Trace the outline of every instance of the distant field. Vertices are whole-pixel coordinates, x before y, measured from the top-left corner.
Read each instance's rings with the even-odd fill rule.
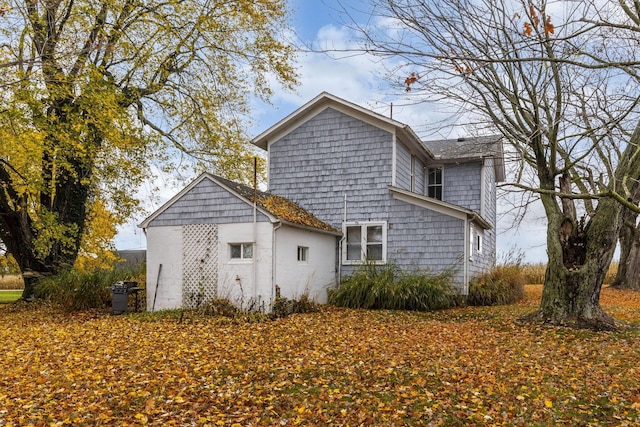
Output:
[[[8,289],[12,290],[23,289],[24,285],[23,281],[21,277],[17,275],[6,275],[4,276],[0,276],[0,290],[4,290]]]

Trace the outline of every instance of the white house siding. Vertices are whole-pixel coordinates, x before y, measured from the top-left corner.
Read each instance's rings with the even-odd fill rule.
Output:
[[[267,310],[271,304],[273,296],[272,281],[272,238],[273,224],[264,222],[256,224],[256,238],[253,250],[254,258],[246,260],[231,259],[229,244],[254,242],[254,223],[220,224],[218,231],[219,240],[218,255],[219,262],[218,283],[218,297],[228,299],[238,306],[244,309],[260,309]]]
[[[182,225],[150,227],[146,233],[147,243],[146,279],[147,289],[146,295],[147,299],[147,307],[149,311],[153,310],[174,309],[182,306],[182,276],[183,272],[182,243]]]
[[[286,225],[276,230],[275,267],[275,283],[281,288],[281,296],[292,299],[298,299],[304,294],[319,303],[327,303],[327,290],[336,286],[336,266],[335,262],[336,236],[314,232],[287,226]],[[308,247],[308,261],[298,261],[298,246]]]

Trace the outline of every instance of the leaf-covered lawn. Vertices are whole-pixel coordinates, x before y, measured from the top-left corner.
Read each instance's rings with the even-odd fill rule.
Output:
[[[637,425],[640,421],[640,332],[601,333],[520,325],[516,317],[534,309],[541,288],[528,287],[529,302],[520,305],[486,308],[467,308],[428,313],[347,310],[327,307],[319,313],[298,315],[263,323],[243,323],[223,318],[169,317],[153,322],[143,315],[112,316],[94,311],[72,315],[46,311],[15,311],[3,306],[0,310],[4,326],[0,331],[2,345],[0,385],[0,426],[19,425],[211,425],[215,426],[308,425],[448,425]],[[637,322],[640,318],[640,294],[605,289],[602,303],[620,319]]]

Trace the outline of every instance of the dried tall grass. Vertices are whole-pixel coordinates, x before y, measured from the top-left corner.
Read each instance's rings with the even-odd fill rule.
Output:
[[[22,277],[19,275],[5,275],[0,277],[0,290],[17,290],[24,289],[24,283]]]
[[[543,284],[544,282],[546,268],[546,264],[542,263],[537,263],[533,264],[526,264],[522,265],[522,271],[526,284]],[[618,262],[612,262],[610,266],[604,281],[605,285],[611,284],[615,277],[618,267]]]

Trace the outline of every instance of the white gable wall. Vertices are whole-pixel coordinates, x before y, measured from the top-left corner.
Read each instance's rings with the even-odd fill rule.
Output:
[[[182,304],[182,266],[183,262],[182,255],[182,226],[163,226],[161,227],[151,227],[146,230],[147,244],[146,275],[147,291],[147,311],[181,308]]]
[[[336,287],[336,236],[292,227],[285,225],[276,230],[276,245],[275,284],[279,286],[281,291],[281,296],[291,299],[300,299],[301,295],[306,295],[313,300],[319,303],[327,303],[327,289]],[[308,247],[307,261],[298,261],[298,247]]]

